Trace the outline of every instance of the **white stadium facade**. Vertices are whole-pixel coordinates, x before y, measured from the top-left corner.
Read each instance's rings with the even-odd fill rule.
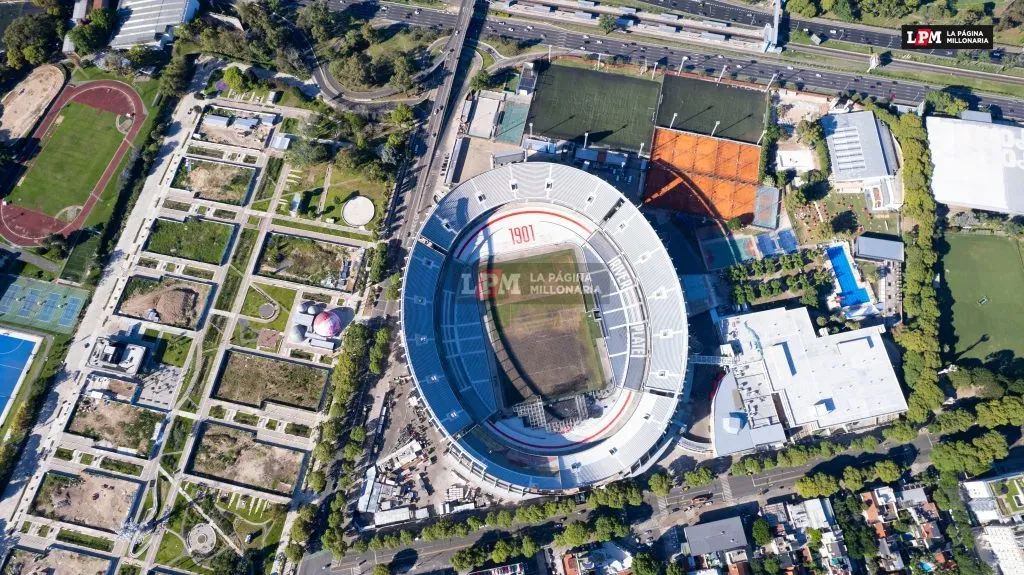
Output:
[[[671,446],[679,430],[672,420],[684,391],[688,335],[684,294],[671,259],[653,228],[635,206],[609,184],[591,174],[565,165],[537,162],[505,165],[467,180],[440,199],[427,218],[409,253],[403,286],[401,336],[415,384],[432,421],[448,444],[447,451],[476,482],[510,494],[571,492],[644,472]],[[582,288],[591,294],[583,316],[600,328],[591,332],[603,385],[554,399],[540,395],[511,406],[505,391],[518,374],[507,371],[515,360],[502,360],[496,349],[511,353],[488,319],[480,284],[485,263],[555,251],[574,254]],[[539,347],[557,354],[560,344],[557,340]]]

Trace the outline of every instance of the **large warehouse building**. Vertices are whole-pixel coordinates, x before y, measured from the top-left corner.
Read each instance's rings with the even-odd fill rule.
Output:
[[[1013,214],[1024,214],[1024,149],[1024,127],[995,123],[975,113],[972,120],[929,116],[925,119],[933,166],[932,187],[936,201],[949,205]]]
[[[409,256],[402,297],[402,339],[416,386],[451,455],[476,482],[502,493],[563,493],[644,472],[668,448],[674,435],[672,419],[684,390],[687,349],[687,321],[683,291],[668,252],[644,216],[612,186],[595,176],[569,166],[539,162],[507,164],[467,180],[443,197],[428,216]]]
[[[713,398],[713,440],[716,454],[720,456],[780,445],[789,439],[821,431],[851,430],[872,427],[894,419],[907,410],[907,404],[881,337],[885,327],[875,326],[824,336],[817,335],[806,308],[789,309],[779,308],[729,317],[721,321],[720,328],[728,370]]]

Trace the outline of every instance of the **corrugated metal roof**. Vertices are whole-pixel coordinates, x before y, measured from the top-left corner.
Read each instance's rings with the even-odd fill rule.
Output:
[[[690,549],[690,554],[694,556],[745,548],[748,544],[742,522],[738,516],[717,521],[684,527],[684,534]]]
[[[820,119],[825,134],[831,162],[832,173],[837,181],[849,181],[884,177],[894,174],[897,162],[891,136],[887,128],[868,111],[828,115]]]
[[[864,236],[859,236],[856,241],[856,256],[868,259],[894,261],[904,262],[904,246],[901,240],[893,240]]]

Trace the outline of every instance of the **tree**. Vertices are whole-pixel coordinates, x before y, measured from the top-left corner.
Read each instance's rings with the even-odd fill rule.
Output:
[[[935,444],[930,456],[933,465],[941,472],[952,472],[965,473],[969,475],[978,475],[990,469],[992,462],[1006,457],[1008,453],[1008,447],[1005,437],[997,431],[990,431],[980,436],[975,438],[969,443],[965,441],[947,441]]]
[[[363,444],[366,438],[366,432],[364,427],[358,425],[353,427],[350,431],[349,436],[350,440],[358,444]]]
[[[556,534],[554,540],[556,545],[568,547],[577,547],[590,542],[593,536],[593,532],[586,523],[579,521],[572,521],[566,525],[560,533]]]
[[[830,11],[833,16],[840,20],[847,21],[853,21],[855,18],[852,3],[851,5],[851,0],[833,0]]]
[[[229,66],[224,71],[222,79],[232,90],[238,93],[250,92],[253,88],[253,82],[250,70],[243,71],[236,66]]]
[[[510,558],[518,556],[520,553],[520,549],[515,540],[501,539],[495,543],[490,556],[491,560],[496,563],[503,563]]]
[[[633,559],[632,568],[632,572],[636,575],[661,575],[661,571],[662,564],[649,552],[644,551],[636,554]]]
[[[470,85],[471,90],[477,91],[486,89],[490,87],[492,82],[492,76],[485,70],[482,69],[476,73],[471,80]]]
[[[286,559],[290,562],[297,563],[302,559],[304,552],[304,548],[295,541],[290,541],[284,551]]]
[[[886,441],[891,441],[897,443],[908,443],[914,440],[920,431],[915,428],[906,420],[901,420],[891,426],[882,430],[882,434]]]
[[[925,100],[928,106],[933,110],[942,114],[954,117],[958,117],[960,113],[970,108],[968,102],[945,91],[939,90],[932,90],[925,94]]]
[[[63,25],[61,19],[49,14],[32,14],[15,18],[4,31],[3,42],[7,52],[7,61],[9,66],[13,68],[20,68],[27,64],[35,66],[47,61],[53,53],[57,50],[60,38],[63,33]]]
[[[392,571],[389,564],[383,564],[379,563],[373,566],[372,575],[392,575]]]
[[[394,301],[400,297],[401,283],[401,275],[397,272],[390,277],[390,282],[384,296],[389,300]]]
[[[598,26],[605,34],[609,34],[617,28],[616,20],[614,16],[607,14],[602,14],[598,20]]]
[[[667,565],[665,575],[686,575],[686,570],[680,563],[676,561],[672,561]]]
[[[696,470],[684,473],[684,479],[685,483],[693,487],[700,487],[710,485],[714,479],[714,475],[708,467],[699,467]]]
[[[772,540],[769,523],[764,518],[760,517],[753,522],[751,534],[754,541],[757,546],[764,546],[770,543]]]
[[[401,92],[409,90],[415,85],[414,78],[414,69],[413,64],[407,54],[398,54],[394,59],[392,65],[392,71],[389,83],[390,85]]]
[[[535,542],[533,538],[528,535],[524,535],[521,540],[521,548],[520,546],[521,555],[529,559],[536,555],[542,548]]]
[[[76,52],[80,55],[90,54],[104,47],[109,41],[113,22],[112,11],[105,9],[94,9],[89,13],[88,22],[75,27],[68,33],[74,45]]]
[[[414,120],[414,113],[411,107],[404,103],[400,103],[390,112],[390,121],[397,125],[404,125],[410,123]]]
[[[363,451],[361,447],[353,443],[348,443],[350,444],[346,444],[343,450],[343,454],[344,458],[353,461],[357,460],[361,456]]]
[[[880,460],[874,466],[873,471],[875,476],[884,483],[893,483],[897,481],[902,474],[902,471],[897,464],[890,460]]]
[[[819,11],[818,4],[813,0],[789,0],[786,4],[786,11],[806,17],[812,17],[817,16]]]
[[[665,496],[669,494],[673,484],[672,478],[667,473],[661,472],[654,472],[648,479],[648,487],[651,492],[659,496]]]
[[[642,492],[639,487],[633,480],[628,479],[612,483],[591,492],[587,502],[593,507],[605,506],[623,510],[627,505],[634,506],[640,506],[643,502]]]
[[[161,92],[166,95],[173,96],[181,96],[188,88],[188,82],[191,71],[188,63],[184,57],[176,56],[164,67],[159,79],[159,87]]]
[[[296,141],[290,146],[287,152],[288,162],[302,166],[305,166],[324,162],[330,159],[330,150],[327,145],[303,138]]]
[[[820,472],[813,475],[803,477],[797,480],[795,487],[800,496],[806,499],[820,497],[828,497],[839,491],[839,484],[835,477]]]
[[[483,550],[475,546],[462,549],[454,553],[451,558],[451,566],[459,572],[469,571],[486,563],[488,556]]]
[[[629,534],[629,529],[628,525],[618,518],[610,516],[600,516],[594,521],[592,533],[592,539],[599,541],[610,541],[614,539],[625,537]]]
[[[307,480],[311,490],[317,493],[321,493],[326,486],[326,478],[324,472],[321,470],[317,470],[310,473]]]
[[[744,227],[742,219],[737,216],[731,218],[727,220],[726,224],[727,228],[731,231],[738,231]]]

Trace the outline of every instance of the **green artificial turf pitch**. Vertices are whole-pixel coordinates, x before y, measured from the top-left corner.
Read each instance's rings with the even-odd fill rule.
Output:
[[[1024,356],[1024,332],[1015,320],[1024,312],[1024,266],[1018,241],[1007,237],[959,234],[948,234],[946,238],[950,246],[949,252],[943,259],[945,280],[951,292],[954,302],[952,307],[954,328],[957,339],[956,353],[962,357],[982,359],[993,353],[1008,350],[1018,357]]]
[[[589,132],[586,145],[637,150],[642,145],[649,146],[652,138],[654,117],[660,88],[658,82],[564,66],[554,65],[540,74],[527,123],[533,123],[533,133],[556,139],[572,141],[579,145],[583,145],[584,133]]]
[[[55,216],[67,207],[84,205],[125,136],[116,129],[116,114],[71,101],[64,108],[42,143],[41,150],[20,182],[5,200],[18,206]]]
[[[661,127],[671,126],[676,129],[708,135],[714,130],[714,136],[756,144],[763,131],[765,114],[767,107],[767,95],[762,92],[685,77],[667,76],[663,82],[661,104],[658,111],[657,124]],[[720,122],[715,130],[715,121]],[[672,121],[674,113],[677,117]]]

